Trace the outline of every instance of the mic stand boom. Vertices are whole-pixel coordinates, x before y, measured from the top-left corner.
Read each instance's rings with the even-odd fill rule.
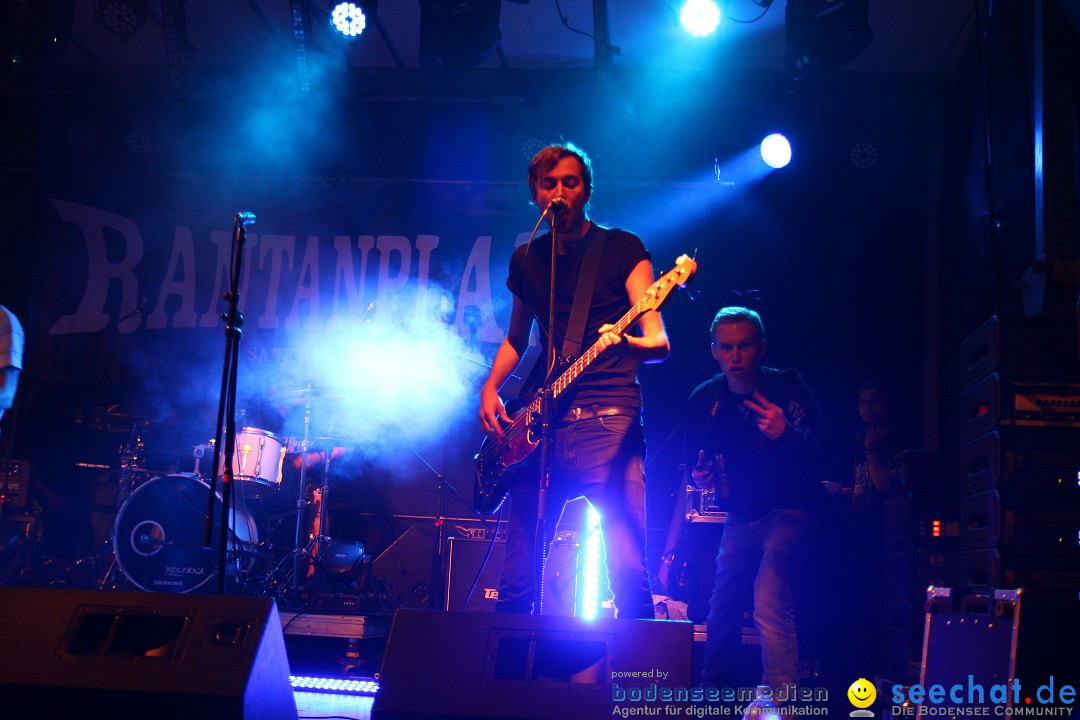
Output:
[[[255,214],[242,211],[234,216],[234,231],[229,291],[222,296],[228,303],[228,311],[219,316],[226,322],[225,334],[226,343],[211,476],[209,485],[210,489],[204,527],[203,546],[210,549],[212,532],[217,477],[224,457],[222,477],[222,507],[220,524],[217,569],[217,593],[222,596],[225,591],[225,581],[233,473],[232,460],[235,452],[236,431],[235,420],[235,404],[239,349],[243,320],[243,316],[239,309],[239,280],[246,235],[246,226],[255,222]]]
[[[551,212],[551,232],[552,236],[551,251],[549,299],[546,368],[540,399],[539,482],[537,504],[537,517],[534,541],[535,562],[534,573],[534,614],[539,615],[543,614],[543,585],[547,554],[547,532],[546,513],[547,495],[550,484],[554,452],[553,423],[554,395],[551,383],[555,375],[556,355],[554,344],[555,301],[557,244],[558,238],[557,221],[558,211],[553,207],[554,203],[544,212]]]

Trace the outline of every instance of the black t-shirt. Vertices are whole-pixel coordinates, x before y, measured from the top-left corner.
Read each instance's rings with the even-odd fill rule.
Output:
[[[593,223],[582,240],[565,255],[556,255],[555,330],[554,334],[556,351],[561,349],[585,252],[592,241],[603,242],[603,248],[581,345],[582,353],[596,341],[600,325],[615,322],[630,309],[631,303],[626,291],[626,279],[637,264],[651,257],[639,237],[624,230],[601,228]],[[642,404],[636,374],[637,362],[619,353],[608,351],[597,357],[569,388],[558,397],[560,411],[575,405],[602,404],[638,408]],[[546,359],[546,329],[549,319],[550,274],[552,239],[550,233],[534,239],[531,245],[518,246],[511,258],[507,287],[527,305],[540,327],[543,351],[536,362],[544,363]]]

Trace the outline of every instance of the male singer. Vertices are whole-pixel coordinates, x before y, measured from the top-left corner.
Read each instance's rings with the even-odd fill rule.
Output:
[[[593,186],[591,162],[584,152],[570,143],[545,147],[531,160],[527,176],[532,199],[557,230],[554,329],[549,333],[550,279],[553,244],[551,232],[517,248],[511,258],[507,285],[514,297],[509,327],[480,393],[479,421],[483,431],[496,439],[504,436],[500,422],[510,420],[497,391],[518,365],[527,348],[534,319],[539,327],[543,353],[537,361],[545,364],[549,341],[561,355],[582,264],[592,243],[603,243],[580,345],[583,351],[598,341],[603,351],[558,399],[554,420],[551,484],[545,506],[548,527],[553,530],[564,502],[582,495],[599,511],[605,536],[610,583],[619,618],[652,618],[654,614],[645,554],[645,443],[641,420],[641,394],[635,371],[639,362],[661,362],[671,351],[659,312],[644,312],[632,332],[622,336],[611,331],[612,324],[641,299],[654,281],[650,255],[640,239],[628,231],[599,227],[586,216]],[[538,474],[519,473],[511,486],[507,543],[496,611],[530,613],[535,595],[534,538],[538,508]]]

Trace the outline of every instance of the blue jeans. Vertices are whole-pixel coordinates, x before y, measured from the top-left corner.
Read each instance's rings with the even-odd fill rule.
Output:
[[[704,687],[732,685],[737,663],[737,651],[741,637],[741,622],[743,611],[752,599],[753,619],[760,636],[762,663],[762,683],[776,688],[798,682],[798,644],[791,583],[801,549],[805,545],[810,515],[806,510],[774,509],[759,519],[746,522],[727,522],[717,557],[717,570],[707,623],[707,634],[702,681]]]
[[[600,513],[605,542],[609,578],[619,618],[653,618],[654,612],[645,555],[645,487],[644,466],[645,442],[639,417],[608,416],[556,426],[554,434],[555,448],[551,482],[547,493],[545,511],[548,543],[554,534],[555,524],[566,501],[583,495]],[[524,472],[512,484],[506,548],[496,612],[532,613],[535,592],[535,532],[538,509],[538,472]]]

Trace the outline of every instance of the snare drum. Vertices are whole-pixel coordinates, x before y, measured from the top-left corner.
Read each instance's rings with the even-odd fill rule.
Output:
[[[282,467],[285,451],[283,443],[272,433],[255,427],[242,427],[236,438],[232,465],[233,479],[252,484],[248,487],[241,488],[245,497],[257,499],[267,496],[279,490],[282,479]]]
[[[171,474],[157,477],[139,486],[128,498],[119,510],[114,528],[114,551],[119,568],[130,581],[141,590],[180,593],[198,590],[216,575],[217,550],[203,547],[203,534],[210,487],[196,474]],[[229,551],[241,559],[252,560],[258,540],[256,522],[243,508],[230,510],[230,534]],[[221,504],[219,495],[215,502],[213,542],[217,542],[220,526]]]

